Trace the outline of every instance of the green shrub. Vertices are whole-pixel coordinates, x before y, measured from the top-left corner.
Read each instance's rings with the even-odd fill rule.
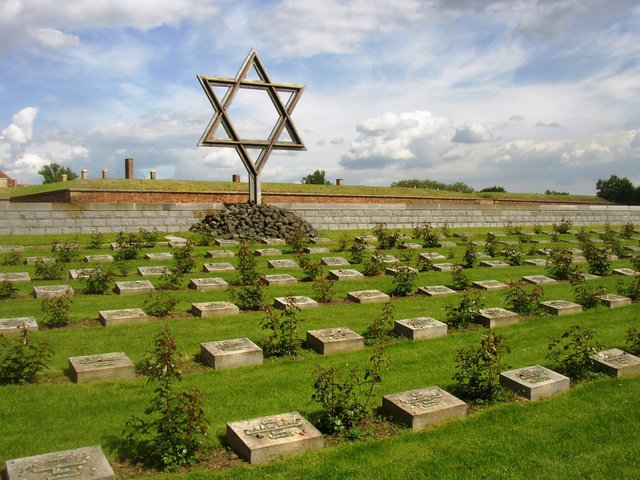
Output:
[[[631,298],[635,302],[640,301],[640,277],[634,277],[628,286],[625,286],[624,280],[619,280],[617,284],[617,290],[618,294]]]
[[[591,309],[601,305],[598,296],[603,295],[606,293],[604,286],[600,285],[596,286],[589,283],[579,276],[574,276],[570,280],[575,300],[575,302],[581,305],[585,309]]]
[[[321,263],[312,261],[308,255],[297,255],[296,260],[298,264],[301,268],[303,272],[303,281],[314,281],[323,274],[323,271]]]
[[[239,283],[242,285],[252,285],[260,280],[260,276],[257,270],[257,262],[254,254],[250,249],[247,242],[242,241],[239,246],[238,253],[238,265]]]
[[[22,252],[16,249],[12,249],[3,256],[1,263],[3,265],[14,265],[12,266],[18,265],[22,263]]]
[[[314,281],[312,287],[319,303],[330,303],[334,297],[334,293],[335,281],[331,280],[327,278],[320,274]]]
[[[189,239],[183,247],[178,247],[173,249],[172,254],[174,260],[174,264],[171,270],[175,274],[183,274],[190,273],[195,267],[195,262],[192,256],[192,250],[193,244]]]
[[[309,246],[309,239],[305,231],[301,228],[294,228],[289,234],[285,240],[290,249],[291,252],[299,255],[303,253],[305,247]]]
[[[424,256],[418,256],[418,258],[416,264],[416,269],[421,272],[423,272],[430,271],[433,267],[434,263],[432,259],[423,257]]]
[[[634,252],[630,259],[631,267],[632,268],[637,272],[640,272],[640,252]]]
[[[627,338],[626,342],[629,346],[628,348],[629,352],[635,355],[640,355],[640,329],[634,326],[635,327],[630,327],[627,331]]]
[[[131,267],[127,260],[116,254],[114,259],[113,266],[114,270],[118,272],[123,277],[128,275],[131,269]]]
[[[392,336],[394,329],[394,322],[393,315],[395,307],[391,301],[384,304],[383,309],[379,316],[368,326],[364,334],[365,338],[376,341],[387,339]]]
[[[173,270],[160,276],[158,282],[158,288],[161,290],[177,290],[181,289],[183,285],[184,275],[180,270]]]
[[[269,332],[267,337],[262,342],[262,347],[266,355],[270,357],[296,356],[301,346],[301,340],[297,337],[297,328],[299,323],[298,314],[301,310],[296,305],[292,297],[286,297],[286,307],[278,314],[272,307],[267,307],[265,316],[259,324],[262,330],[266,330]]]
[[[70,312],[73,299],[70,295],[64,295],[64,296],[44,298],[41,303],[41,308],[44,318],[46,324],[51,327],[61,327],[69,325],[71,321]]]
[[[563,374],[571,378],[573,382],[589,379],[594,377],[594,372],[591,360],[591,356],[600,351],[602,346],[595,340],[595,332],[590,329],[583,330],[578,324],[565,331],[559,339],[553,339],[548,346],[549,351],[547,357],[557,364],[554,369]]]
[[[498,253],[498,246],[496,242],[496,237],[491,232],[487,233],[484,247],[485,253],[491,257],[496,257]]]
[[[174,309],[178,302],[176,298],[167,291],[158,291],[150,293],[144,298],[143,309],[148,315],[159,317],[165,317]]]
[[[582,244],[583,253],[588,264],[588,272],[595,275],[607,275],[611,268],[611,261],[609,257],[609,251],[607,247],[598,247],[593,244],[593,242],[588,241]]]
[[[116,260],[129,260],[138,259],[139,251],[142,245],[140,240],[137,235],[132,233],[126,234],[123,232],[119,232],[116,237],[117,250],[114,256]]]
[[[482,336],[479,347],[464,347],[457,351],[455,360],[456,370],[453,379],[457,384],[456,388],[462,397],[477,403],[486,403],[490,404],[505,399],[506,395],[504,390],[499,381],[499,374],[506,369],[503,358],[504,354],[510,352],[502,335],[497,335],[490,331]]]
[[[559,223],[557,224],[552,224],[552,227],[553,231],[559,234],[567,234],[573,225],[573,224],[570,220],[563,217]]]
[[[83,279],[85,284],[83,291],[84,294],[90,294],[101,295],[106,293],[110,288],[110,281],[113,275],[111,271],[105,272],[97,268],[92,269],[87,278]]]
[[[36,343],[31,340],[29,330],[22,324],[20,335],[4,336],[0,335],[0,385],[35,383],[38,374],[46,368],[48,361],[53,357],[53,351],[46,342]]]
[[[257,282],[253,285],[246,285],[233,289],[229,290],[229,297],[233,303],[234,303],[242,310],[253,310],[255,311],[263,309],[265,301],[264,296],[264,284],[261,282]]]
[[[445,310],[447,319],[446,322],[450,328],[459,329],[468,327],[472,323],[473,323],[480,312],[480,310],[484,308],[484,298],[478,293],[474,293],[464,292],[458,305],[449,304],[445,306]]]
[[[90,239],[87,246],[88,249],[95,250],[102,248],[102,244],[105,242],[105,238],[104,234],[99,232],[94,232],[96,233],[91,234]]]
[[[175,342],[166,326],[155,338],[151,349],[147,354],[142,368],[149,377],[148,383],[155,384],[154,395],[144,412],[145,418],[133,416],[128,419],[125,426],[126,452],[131,459],[147,466],[167,471],[173,471],[182,466],[193,464],[207,432],[207,427],[202,396],[198,389],[186,392],[176,393],[174,383],[181,380],[181,373],[177,366],[179,357]]]
[[[502,255],[507,263],[512,266],[519,266],[524,264],[524,254],[523,252],[519,247],[506,245],[502,251]]]
[[[465,271],[461,266],[456,264],[451,272],[451,285],[453,289],[460,290],[466,290],[471,287],[472,283]]]
[[[382,250],[394,248],[397,244],[400,236],[399,230],[395,230],[392,232],[389,231],[385,223],[380,222],[375,224],[373,231],[374,236],[376,236],[378,240],[378,248]]]
[[[444,222],[442,226],[440,228],[441,233],[444,238],[449,237],[451,234],[449,227],[448,222]]]
[[[476,247],[472,242],[468,242],[466,246],[465,252],[463,256],[463,265],[467,268],[471,268],[475,266],[478,262],[478,255]]]
[[[12,299],[16,297],[18,292],[18,288],[13,284],[15,283],[5,280],[0,281],[0,300]]]
[[[42,280],[59,280],[63,277],[64,273],[64,264],[57,261],[53,262],[47,262],[41,259],[37,259],[34,269],[36,277]]]
[[[590,235],[588,231],[585,227],[581,227],[576,234],[576,239],[582,243],[590,242]]]
[[[631,222],[629,221],[622,225],[620,234],[620,238],[627,239],[627,240],[632,238],[632,237],[635,232],[635,225]]]
[[[552,248],[547,261],[546,271],[549,276],[557,280],[567,280],[577,271],[576,267],[572,262],[572,253],[568,249]]]
[[[525,282],[513,282],[504,293],[508,308],[517,313],[523,315],[535,315],[539,310],[539,304],[544,294],[543,286],[539,285],[525,288]]]
[[[78,256],[79,247],[78,243],[59,243],[54,240],[52,244],[51,250],[54,256],[59,262],[64,263],[68,263],[72,262],[76,260]]]
[[[415,282],[417,277],[417,271],[411,267],[407,266],[398,266],[396,269],[396,273],[393,279],[393,288],[391,294],[394,296],[406,296],[412,293],[415,286]]]
[[[149,230],[141,227],[138,234],[137,239],[138,243],[141,248],[151,248],[155,246],[159,238],[159,232],[156,226],[153,229]]]
[[[363,274],[368,277],[381,275],[386,270],[386,265],[383,261],[383,255],[377,250],[373,255],[369,256],[363,263]]]
[[[368,243],[362,239],[356,238],[350,249],[351,254],[350,259],[350,263],[355,264],[361,264],[364,258],[364,253],[368,247]]]

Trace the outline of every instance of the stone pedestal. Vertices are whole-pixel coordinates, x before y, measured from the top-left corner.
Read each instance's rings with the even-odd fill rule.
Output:
[[[519,322],[519,316],[517,313],[498,307],[482,309],[476,318],[476,321],[486,327],[491,328],[499,327],[507,325],[514,324]]]
[[[324,237],[314,237],[310,239],[310,243],[315,244],[322,244],[331,243],[332,241],[331,239]]]
[[[433,264],[433,269],[437,271],[442,271],[449,272],[454,270],[455,266],[455,264],[451,263],[436,263],[438,264]]]
[[[484,281],[476,281],[472,282],[473,287],[484,290],[495,290],[507,288],[508,284],[494,280],[486,280]]]
[[[144,255],[144,259],[149,260],[156,261],[173,260],[173,256],[171,253],[167,252],[159,252],[155,253],[147,253]]]
[[[554,315],[561,316],[577,314],[582,312],[582,306],[573,302],[568,301],[564,300],[551,300],[538,303],[546,310],[546,311]]]
[[[547,260],[543,259],[527,259],[529,260],[525,260],[525,264],[537,266],[542,266],[542,267],[546,266],[547,262]]]
[[[633,303],[631,298],[615,294],[606,294],[598,296],[598,298],[602,304],[610,308],[618,308],[630,305]]]
[[[319,449],[323,447],[323,436],[317,429],[297,412],[291,412],[282,414],[263,417],[247,420],[227,423],[227,429],[226,440],[231,449],[239,456],[252,464],[258,464],[276,458],[303,452],[310,449]]]
[[[176,236],[171,236],[169,235],[164,237],[167,241],[168,242],[168,246],[172,248],[181,248],[186,246],[188,242],[187,238]]]
[[[532,276],[523,276],[522,279],[523,280],[528,283],[536,285],[544,284],[555,283],[558,281],[554,279],[543,275],[534,275]]]
[[[347,292],[347,299],[357,303],[369,303],[388,302],[390,299],[389,295],[377,290],[363,290],[361,291]]]
[[[332,280],[342,281],[343,280],[359,280],[364,278],[364,275],[358,271],[353,269],[341,269],[337,270],[329,270],[329,278]]]
[[[28,272],[7,272],[5,273],[0,273],[0,281],[17,282],[31,281],[30,276]]]
[[[215,242],[216,245],[222,247],[234,247],[239,246],[239,242],[237,240],[225,239],[216,239]]]
[[[97,273],[102,271],[98,268],[84,268],[80,269],[70,269],[68,275],[70,279],[85,279],[89,278],[92,274]]]
[[[139,308],[132,308],[130,309],[111,310],[103,311],[99,311],[99,319],[102,325],[106,327],[112,327],[110,326],[140,323],[144,323],[149,321],[149,318],[143,310]]]
[[[311,330],[306,332],[306,343],[307,347],[312,349],[318,353],[324,355],[332,354],[345,351],[364,349],[364,338],[355,332],[345,327],[339,327],[317,330]]]
[[[429,261],[440,260],[445,260],[447,257],[437,252],[429,252],[427,253],[423,253],[419,254],[419,257],[425,260],[431,260]]]
[[[135,368],[133,362],[122,352],[113,352],[111,353],[100,354],[85,356],[73,357],[69,357],[69,367],[71,379],[76,383],[81,383],[95,381],[106,381],[135,378]]]
[[[120,295],[128,295],[143,294],[150,293],[154,291],[154,287],[149,280],[139,280],[137,281],[131,281],[115,282],[115,292]]]
[[[640,272],[634,270],[630,268],[619,268],[611,270],[613,273],[618,275],[629,276],[639,276]]]
[[[467,408],[466,403],[437,386],[386,395],[382,399],[382,410],[397,423],[408,425],[412,430],[417,431],[439,424],[452,418],[465,417]]]
[[[226,262],[220,262],[216,263],[203,263],[203,271],[211,273],[212,272],[218,272],[233,271],[236,269],[230,263]]]
[[[152,276],[161,276],[170,273],[168,266],[149,266],[147,267],[138,267],[138,274],[143,277]]]
[[[434,338],[446,335],[448,329],[447,324],[429,317],[419,317],[415,318],[396,320],[394,323],[394,331],[397,335],[401,335],[413,340],[425,339],[430,338]]]
[[[46,256],[33,256],[31,257],[26,257],[24,261],[24,264],[29,265],[34,265],[39,262],[48,263],[46,264],[55,263],[56,259],[52,257]]]
[[[263,238],[260,240],[262,244],[269,245],[285,245],[286,243],[285,239],[279,238]]]
[[[532,366],[504,372],[500,373],[500,384],[512,390],[530,400],[537,400],[555,395],[556,394],[568,390],[570,386],[570,379],[565,376],[541,366],[536,365]]]
[[[385,274],[395,276],[400,271],[405,271],[411,273],[418,274],[418,270],[416,268],[408,266],[401,266],[397,267],[390,267],[385,269]]]
[[[279,285],[296,284],[298,281],[298,279],[288,274],[274,274],[270,275],[263,275],[262,278],[269,286],[274,285]]]
[[[93,263],[110,263],[114,262],[114,258],[112,255],[108,255],[104,254],[106,255],[87,255],[82,259],[86,262]]]
[[[318,307],[318,302],[309,297],[305,296],[292,296],[290,297],[276,297],[274,300],[274,307],[281,309],[285,309],[287,305],[288,299],[292,299],[291,300],[294,306],[300,309],[305,309],[314,308]]]
[[[321,260],[322,265],[334,267],[339,266],[347,266],[351,264],[343,257],[322,257]]]
[[[247,338],[234,339],[201,343],[200,358],[202,363],[217,370],[230,369],[244,366],[255,365],[259,365],[263,363],[263,350]]]
[[[269,260],[267,263],[268,268],[299,268],[298,264],[294,261],[290,259],[284,259],[280,260]]]
[[[54,286],[37,286],[33,287],[33,292],[34,298],[38,299],[60,297],[67,295],[72,296],[74,295],[74,291],[72,287],[67,285],[56,285]]]
[[[191,279],[188,288],[195,289],[201,291],[219,290],[228,288],[228,282],[221,278],[213,277],[215,278],[201,278]]]
[[[400,249],[408,249],[412,250],[417,249],[422,249],[422,245],[415,243],[402,243],[397,247]]]
[[[327,253],[331,250],[325,247],[307,247],[305,248],[304,249],[304,253],[311,254],[318,254]]]
[[[114,472],[107,460],[100,446],[93,446],[44,454],[11,460],[6,460],[5,480],[62,480],[68,478],[76,480],[116,480]]]
[[[429,296],[448,295],[457,293],[456,291],[448,287],[441,285],[436,286],[431,286],[419,287],[418,290],[419,293]]]
[[[210,250],[205,253],[205,258],[230,258],[235,256],[234,252],[227,250]]]
[[[598,352],[591,357],[592,363],[595,369],[613,377],[628,377],[635,376],[640,374],[640,358],[617,348],[613,348],[605,351]]]
[[[13,334],[19,334],[22,330],[23,325],[30,331],[38,331],[38,326],[35,318],[31,317],[15,317],[11,318],[0,318],[0,335]]]
[[[254,253],[258,256],[277,256],[282,255],[282,251],[278,249],[272,248],[267,248],[263,249],[256,249]]]
[[[510,266],[508,263],[500,261],[490,260],[484,260],[480,262],[480,266],[484,267],[495,268],[505,268]]]
[[[196,317],[217,317],[231,315],[239,315],[239,307],[227,301],[217,301],[215,302],[193,303],[191,307],[192,315]]]

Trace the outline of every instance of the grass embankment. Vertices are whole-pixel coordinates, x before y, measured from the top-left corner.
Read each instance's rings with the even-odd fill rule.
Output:
[[[394,187],[315,185],[280,183],[262,183],[262,193],[278,193],[305,194],[382,196],[481,199],[489,199],[544,202],[609,203],[599,197],[583,195],[548,195],[532,193],[501,193],[497,192],[477,193],[462,193],[439,190]],[[216,192],[247,192],[247,185],[230,182],[218,182],[183,180],[166,180],[118,179],[108,180],[94,179],[92,180],[78,180],[61,183],[15,188],[0,189],[0,195],[5,195],[5,198],[70,189],[75,191],[90,190],[116,191],[120,190],[129,191]]]
[[[212,319],[192,318],[188,313],[191,303],[229,299],[226,291],[200,292],[183,289],[175,293],[180,302],[168,324],[183,354],[184,388],[197,385],[207,397],[206,412],[210,425],[208,445],[215,460],[203,460],[206,470],[201,467],[173,475],[151,475],[160,478],[477,478],[633,478],[640,460],[638,401],[640,378],[628,380],[604,379],[575,387],[569,392],[541,402],[513,402],[474,411],[466,418],[420,433],[405,431],[386,439],[369,439],[330,446],[322,450],[252,468],[220,450],[226,422],[295,410],[310,418],[319,410],[311,400],[314,365],[366,365],[370,349],[327,357],[305,350],[297,359],[265,360],[265,365],[218,372],[197,363],[200,342],[245,337],[258,341],[265,335],[257,326],[263,315],[257,312]],[[142,377],[126,382],[73,385],[66,375],[67,357],[123,350],[135,362],[141,360],[154,334],[161,328],[162,319],[136,325],[104,328],[96,321],[98,311],[142,306],[144,296],[76,295],[71,313],[77,324],[63,329],[44,329],[33,337],[50,343],[56,354],[39,385],[0,387],[0,408],[3,434],[0,438],[0,463],[8,459],[100,443],[122,478],[143,475],[119,465],[113,451],[128,416],[142,413],[152,393]],[[511,350],[505,361],[514,368],[536,364],[551,366],[545,358],[550,338],[557,337],[573,323],[595,329],[603,346],[624,348],[627,328],[638,324],[639,304],[612,311],[602,307],[569,317],[528,317],[519,324],[496,329],[506,337]],[[476,345],[484,329],[479,327],[436,339],[420,341],[395,340],[387,347],[388,366],[373,405],[380,405],[380,395],[433,385],[451,388],[455,353],[462,346]],[[392,276],[380,276],[359,281],[337,282],[334,304],[300,312],[300,338],[305,330],[345,325],[361,334],[382,309],[382,304],[356,305],[343,301],[348,291],[376,288],[388,293],[392,287]],[[432,298],[416,295],[394,300],[394,319],[428,316],[445,320],[445,305],[459,302],[459,295]],[[30,297],[32,285],[69,284],[79,293],[84,283],[78,280],[44,281],[19,282],[20,298],[0,302],[0,318],[31,315],[41,320],[40,302]],[[524,266],[500,269],[474,268],[466,271],[472,280],[517,280],[523,275],[544,274],[544,267]],[[188,278],[220,276],[229,281],[237,277],[234,272],[215,274],[201,273],[203,262],[229,261],[235,265],[236,259],[204,259],[205,251],[215,247],[195,247],[197,266]],[[293,286],[267,287],[267,300],[293,293],[315,297],[310,282]],[[31,237],[22,241],[2,237],[0,243],[38,244],[23,255],[46,253],[53,237]],[[418,275],[417,286],[450,284],[450,273],[429,271]],[[568,282],[545,286],[545,299],[574,299]],[[503,291],[485,293],[486,306],[506,306]],[[460,240],[457,247],[434,249],[460,262],[465,248]],[[276,270],[266,268],[267,257],[258,257],[260,272],[301,275],[300,269]],[[325,232],[333,241],[330,254],[316,254],[313,258],[350,254],[337,251],[340,232]],[[594,282],[615,293],[618,277],[608,276]],[[3,266],[1,271],[27,271],[35,278],[33,266]],[[129,262],[133,273],[136,266],[164,264],[142,259]],[[113,252],[105,249],[80,251],[80,255]],[[486,230],[474,229],[472,238],[483,239]],[[140,253],[170,251],[167,247],[158,246]],[[393,249],[387,252],[400,257],[408,253]],[[629,260],[614,261],[615,266],[629,266]],[[75,262],[69,268],[87,267],[87,263]],[[88,236],[78,236],[79,243],[87,244]],[[127,279],[140,279],[132,274]]]

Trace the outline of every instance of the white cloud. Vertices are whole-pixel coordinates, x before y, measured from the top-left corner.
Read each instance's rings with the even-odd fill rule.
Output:
[[[27,33],[37,41],[43,47],[54,49],[72,46],[76,46],[80,44],[80,38],[75,35],[68,34],[52,28],[28,28]]]
[[[479,123],[464,124],[457,128],[456,132],[452,139],[452,142],[457,143],[474,143],[489,142],[494,139],[493,135],[487,127]]]

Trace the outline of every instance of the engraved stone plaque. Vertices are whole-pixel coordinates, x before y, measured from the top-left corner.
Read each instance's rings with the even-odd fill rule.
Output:
[[[408,425],[412,430],[417,431],[439,424],[452,418],[457,418],[466,416],[467,407],[466,403],[437,386],[430,387],[382,396],[382,410],[397,423]]]
[[[34,265],[40,261],[44,262],[45,263],[55,263],[56,259],[52,257],[46,256],[33,256],[31,257],[26,257],[24,261],[25,264],[30,265]]]
[[[267,263],[268,268],[298,268],[298,264],[294,261],[290,259],[284,259],[280,260],[269,260]]]
[[[394,332],[398,335],[404,336],[412,340],[416,340],[430,338],[434,338],[446,335],[448,329],[447,324],[429,317],[416,317],[418,318],[413,318],[397,320],[394,323]]]
[[[519,322],[519,316],[517,313],[498,307],[488,308],[480,310],[476,320],[484,326],[491,328],[500,327],[506,325],[514,324]]]
[[[69,279],[86,279],[90,277],[94,272],[98,272],[102,271],[98,268],[84,268],[80,269],[69,269]]]
[[[323,447],[323,435],[296,411],[287,413],[234,422],[227,423],[226,441],[236,454],[251,464],[263,463],[271,459],[303,452],[310,449],[319,449]]]
[[[445,260],[447,257],[437,252],[429,252],[427,253],[422,253],[418,256],[423,259],[432,261],[435,260]]]
[[[24,247],[20,245],[0,245],[0,253],[22,252],[24,251]]]
[[[304,248],[304,253],[311,254],[318,254],[329,253],[329,249],[325,247],[308,247]]]
[[[582,306],[576,303],[564,300],[552,300],[548,301],[539,302],[540,306],[544,308],[548,312],[554,315],[560,316],[576,314],[582,312]]]
[[[616,348],[599,352],[591,356],[592,365],[598,370],[610,376],[617,377],[630,377],[640,374],[640,358]]]
[[[269,286],[274,285],[294,284],[298,282],[298,279],[288,274],[272,274],[270,275],[263,275],[262,278]]]
[[[536,251],[538,254],[548,256],[551,251],[551,249],[547,248],[543,248],[541,249],[537,249]]]
[[[442,241],[441,243],[440,241],[440,246],[444,248],[453,248],[457,247],[457,244],[454,242],[446,241]]]
[[[385,273],[388,275],[393,275],[393,276],[397,275],[398,271],[406,270],[409,272],[417,274],[418,272],[419,271],[415,268],[410,266],[401,266],[397,267],[390,267],[385,269]]]
[[[148,322],[149,318],[143,310],[139,308],[132,308],[128,309],[99,311],[99,319],[103,326],[108,327],[118,325],[141,323]]]
[[[331,243],[331,239],[323,237],[312,237],[314,238],[310,238],[310,242],[314,244],[322,244]]]
[[[341,269],[337,270],[329,270],[329,279],[340,281],[345,280],[356,280],[363,279],[364,275],[358,271],[353,269]]]
[[[86,262],[93,263],[110,263],[114,262],[114,258],[112,255],[108,255],[104,254],[106,255],[87,255],[82,259]]]
[[[5,472],[7,480],[63,480],[69,478],[76,480],[116,480],[115,475],[100,446],[93,446],[26,457],[6,461],[6,468]]]
[[[357,303],[368,303],[387,302],[390,300],[390,296],[378,290],[363,290],[361,291],[347,292],[347,299]]]
[[[256,249],[254,253],[258,256],[277,256],[282,255],[282,251],[278,249],[274,248],[267,248],[263,249]]]
[[[577,274],[577,276],[583,280],[587,281],[592,280],[600,279],[601,278],[600,276],[585,272],[582,272]]]
[[[500,289],[507,288],[508,284],[494,280],[486,280],[482,281],[476,281],[472,282],[473,287],[484,290],[496,290]]]
[[[572,263],[579,264],[583,264],[587,263],[586,257],[574,255],[571,259]]]
[[[510,266],[508,263],[500,261],[492,260],[484,260],[480,261],[480,266],[484,267],[495,268],[505,268]]]
[[[235,254],[232,251],[228,250],[210,250],[206,252],[205,257],[208,258],[227,258],[234,257]]]
[[[22,331],[23,325],[30,331],[38,331],[38,326],[35,318],[31,317],[15,317],[11,318],[0,318],[0,334],[8,334],[19,333]]]
[[[73,296],[74,292],[72,287],[68,285],[56,285],[54,286],[33,286],[33,294],[36,299],[46,298],[61,297],[67,295]]]
[[[125,281],[115,282],[115,292],[120,295],[130,295],[150,293],[154,291],[154,287],[149,280],[140,280],[136,281]]]
[[[424,294],[428,296],[447,295],[456,293],[456,291],[448,287],[441,285],[436,286],[431,286],[419,287],[418,290],[419,293]]]
[[[318,353],[324,355],[332,354],[345,351],[354,350],[358,350],[364,348],[364,338],[350,329],[345,327],[340,327],[336,328],[330,328],[318,330],[310,330],[306,332],[306,343],[307,347],[312,349]]]
[[[381,261],[384,263],[396,263],[399,261],[398,260],[395,256],[386,254],[384,255],[379,256]]]
[[[259,365],[263,363],[263,350],[248,338],[240,338],[234,339],[201,343],[200,358],[202,363],[217,370],[228,369],[251,365]]]
[[[536,259],[531,259],[525,260],[525,264],[537,266],[542,266],[542,267],[546,266],[547,262],[545,259],[542,259],[538,258]]]
[[[322,257],[321,259],[321,263],[326,266],[347,266],[351,264],[343,257]]]
[[[216,239],[215,242],[216,245],[222,247],[235,247],[239,245],[239,243],[237,240],[227,239]]]
[[[231,315],[239,315],[239,307],[227,301],[215,301],[217,302],[193,303],[191,310],[193,316],[200,317],[217,317]]]
[[[522,279],[523,280],[528,283],[537,285],[544,284],[555,283],[558,281],[554,279],[543,275],[534,275],[532,276],[523,276]]]
[[[184,247],[187,245],[188,241],[186,238],[177,236],[165,236],[164,238],[168,241],[168,245],[172,248],[179,248]]]
[[[294,306],[300,309],[305,309],[314,308],[318,307],[318,302],[309,297],[305,296],[292,296],[288,297],[276,297],[274,300],[274,307],[282,309],[285,309],[289,298],[292,299]]]
[[[422,249],[422,245],[415,243],[408,243],[402,242],[398,247],[398,248],[403,249]]]
[[[147,266],[145,267],[138,267],[138,274],[144,277],[149,276],[159,276],[164,275],[170,273],[168,266]]]
[[[221,278],[213,277],[215,278],[199,278],[191,279],[188,287],[192,289],[203,291],[215,290],[226,289],[228,286],[228,282]]]
[[[279,238],[262,238],[260,242],[266,245],[285,245],[286,243],[287,242],[283,239]]]
[[[226,262],[219,262],[215,263],[203,263],[203,272],[216,272],[233,271],[236,269],[230,263]]]
[[[634,270],[630,268],[619,268],[611,270],[613,273],[618,275],[629,276],[640,276],[640,272]]]
[[[377,241],[377,239],[375,236],[369,235],[362,235],[354,237],[354,240],[369,243]]]
[[[633,304],[631,298],[615,294],[605,294],[597,297],[601,302],[601,303],[609,308],[618,308]]]
[[[568,390],[570,386],[570,378],[553,371],[539,365],[532,366],[504,372],[500,373],[500,384],[531,400],[537,400],[555,395],[556,394]]]
[[[455,264],[451,263],[435,263],[437,264],[433,264],[433,269],[437,271],[444,271],[448,272],[454,270]]]
[[[16,282],[29,281],[31,280],[28,272],[8,272],[6,273],[0,273],[0,281]]]
[[[135,368],[133,362],[128,358],[124,352],[110,352],[112,353],[99,354],[75,357],[69,357],[69,367],[71,379],[76,383],[81,383],[93,381],[106,381],[122,379],[130,379],[135,378]]]
[[[167,252],[159,252],[157,253],[147,253],[144,255],[144,259],[155,261],[173,260],[173,256],[171,253]]]

